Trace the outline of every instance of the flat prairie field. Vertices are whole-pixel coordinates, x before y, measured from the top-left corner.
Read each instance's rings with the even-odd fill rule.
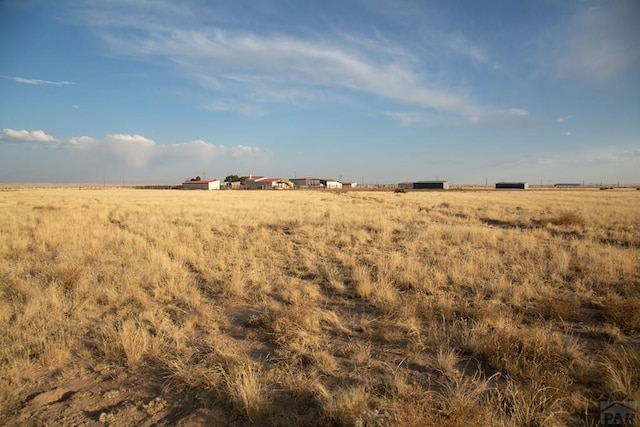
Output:
[[[0,425],[93,425],[190,426],[194,425],[497,426],[598,425],[599,401],[640,401],[640,191],[614,190],[441,191],[400,193],[367,191],[204,191],[53,188],[3,188],[0,192]]]

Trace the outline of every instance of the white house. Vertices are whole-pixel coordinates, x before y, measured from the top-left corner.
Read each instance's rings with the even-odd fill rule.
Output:
[[[294,187],[293,183],[289,180],[285,178],[277,178],[257,177],[248,178],[245,182],[246,189],[293,189]]]
[[[190,189],[213,190],[220,190],[220,181],[216,179],[212,180],[208,180],[188,181],[183,182],[182,187],[184,189]]]
[[[342,183],[333,179],[327,178],[329,179],[320,179],[320,182],[321,186],[327,189],[341,189],[343,185],[342,184]]]

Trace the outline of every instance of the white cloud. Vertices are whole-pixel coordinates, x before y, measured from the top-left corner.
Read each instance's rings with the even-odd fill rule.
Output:
[[[60,149],[74,149],[92,153],[98,157],[104,156],[116,159],[136,168],[141,168],[156,163],[166,163],[176,159],[209,160],[216,158],[234,158],[267,157],[271,155],[271,151],[252,146],[244,145],[226,146],[222,144],[213,144],[200,139],[182,143],[158,144],[153,140],[138,134],[108,134],[104,137],[99,139],[87,136],[72,137],[65,140],[59,140],[40,130],[30,131],[5,128],[0,134],[0,141],[11,142],[37,142]]]
[[[566,136],[571,136],[572,134],[572,132],[568,131],[565,131],[561,132],[561,135]]]
[[[10,142],[29,142],[33,141],[40,142],[56,142],[56,139],[52,136],[47,134],[41,130],[16,130],[8,128],[4,128],[0,134],[0,140]]]
[[[218,157],[253,157],[271,154],[268,150],[264,150],[256,147],[242,145],[232,146],[226,146],[222,144],[212,144],[202,140],[195,140],[190,142],[182,143],[166,144],[157,146],[157,152],[153,154],[157,157],[168,158],[183,158],[188,157],[193,158],[212,159]]]
[[[572,116],[566,115],[564,116],[560,116],[555,118],[554,121],[558,123],[563,123],[571,117]]]
[[[37,79],[31,79],[22,77],[18,77],[10,76],[0,75],[1,78],[12,80],[16,82],[24,84],[37,85],[56,85],[60,86],[67,85],[74,85],[77,83],[70,81],[53,81]]]
[[[231,156],[238,158],[239,157],[251,157],[264,154],[263,150],[257,147],[248,146],[242,145],[237,145],[239,146],[232,147],[230,151]]]
[[[84,147],[92,145],[96,143],[97,142],[94,138],[86,136],[80,136],[78,137],[73,137],[68,139],[66,145],[73,147]]]
[[[152,155],[152,151],[157,144],[152,140],[136,134],[132,135],[126,134],[108,134],[104,139],[102,144],[104,149],[120,158],[133,166],[141,167],[146,165],[150,156]]]

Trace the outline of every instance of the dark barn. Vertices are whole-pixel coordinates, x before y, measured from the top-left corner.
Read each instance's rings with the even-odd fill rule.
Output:
[[[498,189],[528,189],[528,183],[526,182],[499,182],[501,183],[496,183],[495,188]]]
[[[418,181],[413,183],[413,189],[437,189],[444,190],[449,189],[450,185],[449,186],[449,181]]]
[[[582,184],[578,183],[558,183],[554,184],[555,189],[556,188],[578,188],[582,187]]]

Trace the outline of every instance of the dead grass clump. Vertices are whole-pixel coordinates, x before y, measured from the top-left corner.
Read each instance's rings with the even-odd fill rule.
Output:
[[[353,274],[353,281],[355,285],[355,294],[360,298],[366,299],[370,297],[374,291],[375,286],[371,278],[371,271],[369,267],[363,265],[359,265],[355,267]]]
[[[149,346],[150,338],[149,334],[145,327],[136,321],[129,319],[115,325],[106,325],[102,327],[101,336],[100,349],[103,356],[108,360],[112,362],[125,362],[128,367],[135,368],[141,364],[147,352]]]
[[[618,295],[609,295],[604,302],[604,311],[605,317],[625,332],[629,334],[635,334],[640,332],[640,297],[631,297],[625,298]]]
[[[372,397],[364,386],[352,386],[354,387],[343,388],[329,394],[325,395],[322,404],[322,412],[327,422],[334,425],[343,426],[366,425],[362,423],[362,416],[366,417],[366,412],[369,408],[369,404]]]
[[[438,350],[436,357],[436,368],[446,376],[452,377],[458,373],[458,365],[461,361],[458,349],[442,346]]]
[[[547,224],[547,223],[558,226],[583,226],[586,224],[586,220],[584,218],[580,213],[574,212],[564,212],[557,216],[553,217],[545,218],[540,221],[543,224]]]
[[[217,400],[221,399],[221,391],[223,387],[224,380],[223,371],[217,361],[209,361],[210,357],[199,355],[197,358],[193,355],[176,355],[172,357],[165,357],[165,364],[168,374],[166,377],[170,384],[174,382],[180,384],[186,385],[189,389],[197,391],[205,395],[213,400]]]
[[[627,348],[619,346],[609,348],[603,357],[601,364],[605,374],[603,393],[604,393],[603,400],[637,401],[640,400],[640,368],[640,350]]]
[[[240,413],[245,415],[251,422],[255,422],[265,411],[268,407],[268,402],[266,386],[263,381],[263,373],[258,369],[250,365],[241,365],[232,368],[227,372],[223,372],[226,395],[235,409]]]
[[[453,426],[475,426],[490,425],[491,415],[492,409],[489,403],[491,391],[490,383],[491,379],[484,379],[477,375],[473,376],[455,375],[456,376],[446,378],[439,383],[440,391],[434,394],[437,411],[437,419],[443,424]]]
[[[345,287],[343,274],[341,270],[338,266],[332,264],[325,261],[320,266],[320,271],[326,285],[327,285],[328,289],[339,294],[341,294],[345,291]]]
[[[520,385],[509,379],[504,391],[496,391],[497,411],[497,418],[500,422],[495,423],[518,426],[532,426],[565,425],[572,424],[566,410],[567,402],[566,396],[561,390],[545,386],[526,386]]]
[[[537,303],[538,307],[538,314],[546,319],[553,319],[572,322],[579,322],[589,320],[587,315],[583,312],[581,303],[575,296],[571,295],[545,295],[538,299]]]
[[[548,328],[532,327],[525,329],[517,325],[506,323],[499,324],[476,324],[469,332],[464,342],[465,348],[477,357],[489,370],[494,369],[518,382],[527,381],[533,386],[557,388],[561,394],[566,392],[571,385],[567,382],[574,358],[579,357],[583,354],[574,338],[562,335]]]

